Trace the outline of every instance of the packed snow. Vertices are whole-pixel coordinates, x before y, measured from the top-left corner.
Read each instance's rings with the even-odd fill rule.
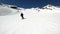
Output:
[[[19,8],[22,10],[14,9],[9,7],[0,6],[0,34],[60,34],[60,8],[57,7],[55,6],[52,7],[49,7],[49,5],[46,6],[44,6],[47,7],[48,9],[47,9],[43,7],[43,8],[30,8],[30,9]],[[22,13],[24,14],[24,17],[25,19],[22,20],[22,19],[20,15]],[[51,11],[50,9],[52,9]],[[43,9],[44,8],[44,9]]]

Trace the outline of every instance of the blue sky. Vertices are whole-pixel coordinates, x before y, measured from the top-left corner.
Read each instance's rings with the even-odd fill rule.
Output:
[[[15,5],[19,7],[27,8],[38,7],[42,7],[48,4],[57,5],[55,6],[60,6],[60,0],[0,0],[0,3],[11,4],[11,5]]]

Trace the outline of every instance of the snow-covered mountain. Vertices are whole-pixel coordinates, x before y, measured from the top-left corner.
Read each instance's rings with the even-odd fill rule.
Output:
[[[26,9],[22,8],[10,5],[6,5],[2,4],[4,5],[0,5],[0,34],[60,34],[60,8],[56,7],[58,6],[49,5],[42,7],[44,8],[40,8],[36,7],[38,8],[34,8]],[[22,20],[20,14],[21,13],[25,14],[24,15],[24,19],[25,18],[27,19]]]

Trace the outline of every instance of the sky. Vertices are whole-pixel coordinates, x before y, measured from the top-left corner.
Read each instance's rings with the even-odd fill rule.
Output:
[[[8,4],[13,5],[15,5],[19,7],[26,8],[30,8],[35,7],[33,8],[37,7],[41,7],[40,8],[46,5],[50,4],[58,6],[60,6],[60,0],[0,0],[0,3]]]

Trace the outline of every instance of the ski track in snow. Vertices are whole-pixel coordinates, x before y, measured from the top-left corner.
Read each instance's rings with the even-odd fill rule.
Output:
[[[13,14],[13,15],[0,16],[0,19],[1,21],[0,21],[0,34],[60,34],[60,21],[59,21],[60,20],[60,12],[59,11],[60,11],[60,8],[57,8],[52,10],[47,10],[47,9],[40,9],[39,13],[37,10],[33,10],[33,9],[26,9],[26,10],[22,10],[23,15],[24,14],[24,16],[26,19],[23,20],[21,19],[20,13],[17,14]],[[11,9],[12,11],[15,11],[15,10],[13,10]],[[3,10],[3,11],[5,11]],[[10,8],[9,8],[10,9]],[[1,11],[1,10],[0,10]],[[9,10],[8,10],[9,11]],[[17,10],[16,11],[17,11]]]

